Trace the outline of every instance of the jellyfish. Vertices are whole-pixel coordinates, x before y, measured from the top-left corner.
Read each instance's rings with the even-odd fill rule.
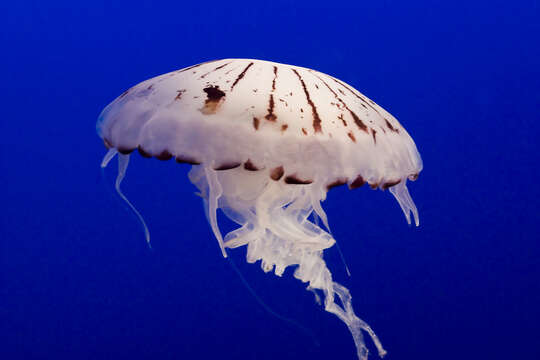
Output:
[[[116,189],[144,224],[144,220],[120,190],[131,155],[135,150],[143,157],[190,164],[189,180],[197,187],[205,205],[206,216],[223,256],[227,258],[227,250],[247,246],[247,263],[259,262],[264,272],[272,271],[280,278],[287,267],[294,267],[294,277],[306,284],[308,290],[323,295],[325,310],[337,316],[349,329],[354,341],[358,359],[367,360],[369,351],[364,341],[364,333],[368,334],[381,357],[387,354],[373,329],[353,311],[350,290],[334,281],[323,256],[324,251],[337,243],[331,233],[327,216],[321,205],[330,189],[343,184],[354,190],[367,183],[372,189],[389,190],[399,204],[410,225],[412,217],[417,227],[419,223],[418,211],[406,187],[407,180],[416,180],[422,168],[422,161],[414,142],[407,132],[393,116],[350,85],[334,77],[308,68],[252,59],[225,59],[201,63],[146,80],[125,91],[104,109],[98,118],[97,131],[108,151],[100,165],[104,168],[116,154],[119,162]],[[218,226],[217,215],[219,209],[239,227],[223,236]],[[145,224],[147,242],[150,238]]]

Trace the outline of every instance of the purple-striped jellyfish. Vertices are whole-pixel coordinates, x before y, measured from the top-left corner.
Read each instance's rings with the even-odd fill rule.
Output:
[[[262,270],[281,276],[288,266],[296,266],[293,276],[307,284],[307,289],[324,295],[324,308],[344,322],[352,334],[360,360],[367,360],[368,352],[362,332],[369,334],[381,357],[386,353],[374,331],[353,312],[349,290],[335,282],[323,258],[323,251],[333,246],[335,241],[330,232],[326,214],[320,205],[331,187],[347,184],[352,190],[366,183],[372,188],[388,189],[397,200],[410,224],[412,212],[417,227],[419,223],[417,209],[406,188],[407,179],[415,180],[422,168],[421,158],[411,137],[393,116],[351,86],[333,77],[311,69],[265,61],[245,59],[225,59],[195,65],[147,80],[127,90],[104,109],[97,122],[97,132],[109,150],[102,162],[102,168],[118,153],[119,171],[115,187],[126,202],[119,186],[125,174],[131,152],[137,149],[141,156],[192,164],[188,179],[198,188],[204,201],[208,219],[223,256],[227,257],[226,249],[247,245],[247,261],[252,264],[260,259]],[[218,227],[217,209],[240,226],[223,237]],[[319,227],[317,219],[321,219],[326,229]]]

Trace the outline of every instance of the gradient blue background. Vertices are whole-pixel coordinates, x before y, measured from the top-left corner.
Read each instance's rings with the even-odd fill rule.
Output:
[[[107,190],[113,182],[115,165],[108,169],[106,183],[100,179],[99,163],[106,150],[95,132],[95,122],[101,109],[127,88],[150,77],[207,60],[228,57],[258,58],[315,68],[348,82],[393,113],[414,137],[425,164],[418,181],[408,186],[420,212],[421,227],[408,227],[397,204],[387,191],[333,189],[324,205],[353,275],[347,279],[335,248],[325,256],[337,280],[351,289],[356,312],[374,328],[389,353],[387,359],[539,359],[540,285],[539,203],[540,5],[537,1],[360,1],[320,3],[296,1],[247,2],[179,1],[171,2],[62,1],[4,2],[0,5],[1,70],[0,215],[0,359],[355,359],[354,345],[346,327],[335,317],[321,310],[289,270],[283,280],[244,262],[244,248],[230,252],[238,267],[261,298],[276,311],[303,324],[315,334],[319,346],[308,336],[266,312],[253,298],[220,252],[204,217],[201,204],[186,176],[189,167],[134,156],[124,186],[125,192],[144,214],[152,233],[153,251],[146,247],[139,224]]]

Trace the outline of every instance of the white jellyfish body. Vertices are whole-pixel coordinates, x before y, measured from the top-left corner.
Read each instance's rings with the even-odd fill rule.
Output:
[[[265,61],[246,59],[226,59],[199,64],[147,80],[126,91],[104,109],[97,122],[98,133],[109,150],[103,162],[104,167],[118,151],[121,165],[117,182],[117,191],[124,175],[129,154],[136,149],[142,156],[193,164],[189,177],[205,201],[208,219],[225,257],[226,249],[247,245],[247,262],[261,261],[262,270],[281,276],[287,266],[297,266],[294,276],[307,284],[309,290],[323,291],[325,309],[339,317],[348,327],[354,339],[359,359],[366,360],[368,352],[363,340],[362,329],[370,335],[381,357],[386,353],[372,329],[354,314],[348,289],[334,281],[323,259],[323,251],[336,243],[331,234],[309,220],[310,215],[317,214],[329,230],[326,216],[320,204],[329,189],[346,183],[353,189],[367,183],[373,188],[389,189],[399,203],[409,223],[411,211],[418,226],[418,213],[406,187],[407,179],[415,180],[422,168],[422,162],[413,140],[393,116],[349,85],[335,78],[311,69]],[[217,225],[217,209],[241,226],[223,237]],[[336,294],[343,305],[335,303]]]

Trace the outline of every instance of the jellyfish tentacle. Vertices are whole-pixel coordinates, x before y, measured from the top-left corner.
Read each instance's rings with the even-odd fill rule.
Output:
[[[115,188],[117,193],[120,197],[128,206],[136,216],[144,230],[144,234],[147,244],[151,249],[150,237],[149,230],[144,219],[141,214],[123,193],[120,186],[125,176],[129,163],[130,155],[125,155],[118,152],[118,172],[117,177],[115,183]],[[106,167],[111,158],[117,154],[109,151],[105,157],[102,164],[104,163]]]
[[[208,212],[212,227],[217,228],[215,213],[218,207],[228,208],[224,213],[242,226],[225,236],[224,247],[234,248],[244,245],[248,246],[246,259],[250,264],[261,260],[261,269],[266,272],[273,271],[278,276],[282,276],[288,266],[297,266],[294,272],[294,277],[307,284],[307,290],[315,292],[317,302],[317,289],[323,292],[325,310],[335,315],[346,324],[354,340],[359,360],[367,360],[368,350],[364,342],[364,331],[370,335],[381,356],[385,354],[380,342],[370,327],[356,316],[353,309],[350,293],[345,287],[333,281],[332,276],[323,258],[323,251],[335,244],[334,236],[309,220],[312,214],[317,213],[323,219],[326,215],[319,202],[326,196],[315,188],[315,184],[290,186],[282,182],[267,181],[268,174],[261,172],[260,179],[255,176],[249,181],[260,181],[260,186],[245,186],[235,170],[216,172],[210,167],[205,167],[206,177],[198,177],[190,173],[190,177],[208,202]],[[237,191],[240,186],[245,192],[240,197]],[[217,230],[216,236],[221,243],[220,234]]]
[[[114,156],[118,154],[118,152],[116,148],[111,148],[106,154],[103,159],[100,166],[103,168],[107,167],[108,163],[114,158]]]
[[[329,224],[327,215],[323,208],[322,208],[320,200],[314,197],[314,193],[312,191],[312,205],[315,215],[315,219],[321,219],[324,225],[330,234],[332,234]],[[342,262],[345,268],[347,274],[350,278],[351,273],[345,259],[344,255],[338,242],[336,240],[336,248],[340,256]],[[318,225],[317,221],[314,225]]]
[[[409,225],[411,224],[411,220],[410,213],[412,212],[415,221],[415,225],[419,227],[419,216],[417,208],[408,191],[406,184],[406,178],[396,185],[389,188],[389,190],[398,202],[406,218]]]
[[[224,244],[223,238],[218,226],[217,219],[218,200],[222,195],[222,187],[220,183],[218,178],[217,173],[211,166],[205,165],[204,169],[208,186],[208,196],[206,200],[208,209],[207,212],[210,225],[215,236],[219,244],[223,257],[227,258],[227,254],[225,249]]]
[[[298,329],[311,338],[316,346],[320,346],[314,333],[308,328],[303,325],[297,321],[284,316],[280,314],[273,310],[270,306],[266,304],[263,300],[256,292],[248,282],[242,274],[240,270],[236,265],[232,257],[228,257],[229,262],[231,266],[239,277],[243,284],[261,307],[271,315],[275,317],[280,320],[290,324]]]
[[[378,351],[379,355],[381,358],[387,353],[382,346],[380,341],[375,333],[372,329],[367,323],[356,316],[352,307],[352,298],[348,289],[342,285],[336,282],[333,282],[333,288],[335,292],[340,298],[346,312],[349,316],[349,320],[352,322],[349,328],[354,338],[360,335],[355,334],[358,332],[361,336],[360,330],[363,330],[369,334]]]

